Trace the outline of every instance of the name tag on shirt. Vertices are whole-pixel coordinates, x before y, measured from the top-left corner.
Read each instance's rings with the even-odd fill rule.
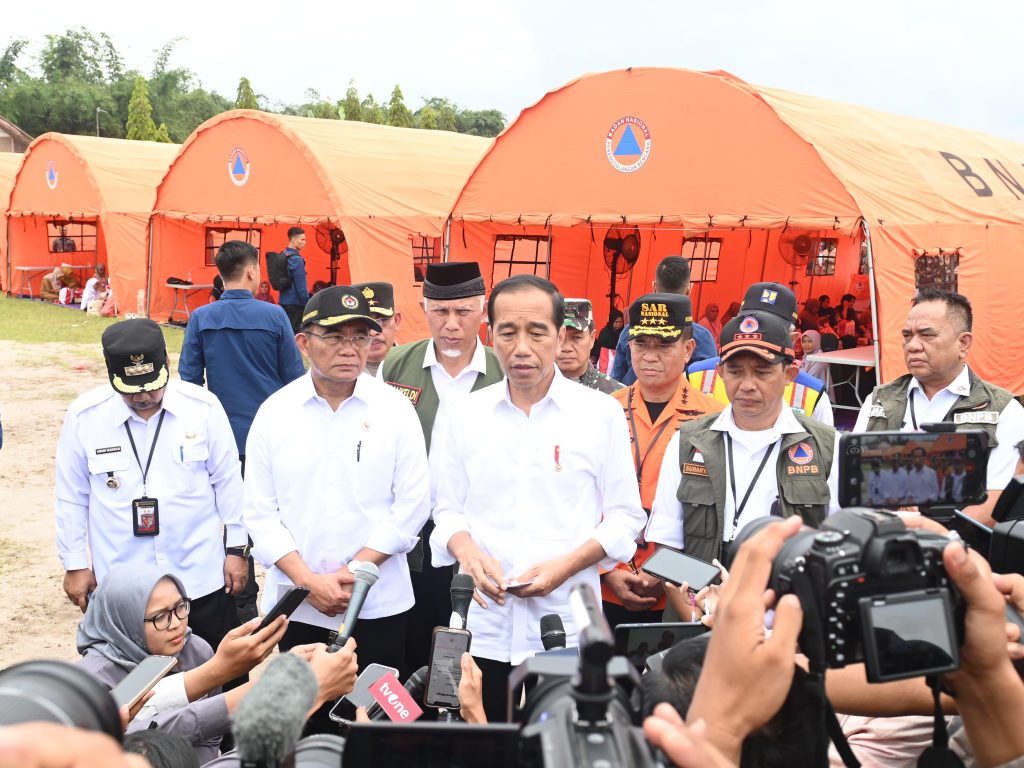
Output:
[[[880,405],[874,404],[871,408],[869,412],[869,418],[886,418],[885,409]]]
[[[410,400],[413,406],[416,406],[421,395],[423,389],[393,381],[387,381],[386,383],[396,389]]]
[[[978,412],[966,412],[954,414],[954,424],[962,424],[966,423],[975,424],[981,423],[986,424],[998,424],[998,412],[992,411],[982,411]]]
[[[708,476],[708,469],[702,464],[690,463],[688,462],[683,464],[683,475],[692,475],[705,477]]]

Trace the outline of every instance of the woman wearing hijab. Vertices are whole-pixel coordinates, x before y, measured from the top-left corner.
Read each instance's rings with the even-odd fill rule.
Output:
[[[43,300],[66,304],[73,303],[79,293],[82,286],[80,278],[74,271],[73,264],[63,263],[54,269],[53,273],[43,278],[40,293]]]
[[[277,303],[271,294],[269,282],[264,281],[259,284],[258,290],[255,295],[255,299],[269,303],[274,304]]]
[[[623,315],[621,311],[613,308],[607,323],[598,336],[592,355],[596,352],[598,358],[595,364],[602,373],[608,373],[614,363],[615,351],[623,325]]]
[[[804,350],[804,360],[801,366],[801,370],[806,373],[817,378],[823,382],[827,382],[829,364],[824,362],[809,361],[806,359],[808,355],[817,353],[821,351],[821,336],[817,331],[810,330],[803,332],[801,337],[803,352]]]
[[[714,302],[708,304],[703,315],[697,322],[711,331],[714,340],[717,347],[723,327],[723,323],[719,319],[719,305]]]
[[[206,640],[192,634],[188,626],[190,602],[179,578],[149,566],[119,566],[111,569],[93,594],[77,631],[77,648],[82,657],[79,665],[111,690],[150,654],[177,657],[176,674],[164,678],[154,690],[154,696],[128,726],[128,732],[148,728],[153,722],[161,729],[180,735],[192,744],[200,765],[216,758],[222,737],[230,731],[229,715],[251,686],[251,682],[221,694],[219,686],[256,666],[271,653],[277,641],[283,636],[286,621],[282,616],[263,631],[249,635],[258,625],[258,618],[228,633],[215,654]]]

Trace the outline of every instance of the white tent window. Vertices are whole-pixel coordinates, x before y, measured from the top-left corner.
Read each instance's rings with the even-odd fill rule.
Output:
[[[913,253],[915,258],[915,286],[918,292],[923,289],[930,288],[954,292],[958,292],[958,271],[961,254],[960,248],[950,249],[937,248],[939,249],[915,249]]]
[[[84,222],[61,219],[52,219],[47,222],[48,246],[49,253],[95,253],[97,249],[97,228],[95,222]]]
[[[255,246],[258,252],[260,250],[261,232],[260,228],[239,228],[205,227],[205,266],[216,266],[215,258],[218,250],[225,242],[232,240],[240,240]]]
[[[531,274],[548,278],[550,273],[550,262],[549,239],[547,235],[497,235],[495,242],[491,286],[512,275]]]
[[[691,275],[691,283],[702,282],[716,282],[717,280],[722,238],[689,238],[684,242],[682,255],[690,261]]]
[[[835,274],[838,239],[834,238],[821,238],[818,242],[817,254],[808,261],[805,275],[812,276],[830,276]]]

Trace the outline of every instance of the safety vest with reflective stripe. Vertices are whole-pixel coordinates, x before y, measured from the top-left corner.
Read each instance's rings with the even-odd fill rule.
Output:
[[[787,384],[783,397],[785,401],[795,412],[811,417],[821,395],[825,388],[825,383],[813,376],[801,371],[793,382]],[[726,406],[729,401],[724,385],[719,376],[717,367],[720,361],[718,356],[691,364],[687,369],[687,375],[691,385]]]

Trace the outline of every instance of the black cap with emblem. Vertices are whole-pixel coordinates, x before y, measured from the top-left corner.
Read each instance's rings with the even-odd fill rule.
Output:
[[[485,295],[485,286],[479,266],[476,262],[448,262],[428,264],[423,285],[423,298],[439,300],[449,300]]]
[[[751,285],[746,291],[741,306],[741,312],[752,310],[771,313],[791,324],[795,324],[798,316],[797,299],[792,290],[782,284],[774,282],[759,282]]]
[[[739,315],[726,324],[720,336],[720,356],[722,363],[738,352],[752,352],[774,364],[792,360],[795,355],[792,336],[789,323],[774,313],[755,311],[741,311]]]
[[[125,320],[110,326],[103,332],[101,342],[111,384],[116,391],[125,394],[157,391],[167,385],[168,375],[166,344],[161,329],[157,323],[144,317]]]
[[[353,284],[353,288],[361,293],[366,299],[373,314],[383,317],[392,317],[395,312],[394,287],[390,282],[366,282]]]
[[[379,332],[383,329],[377,320],[373,318],[370,306],[365,296],[353,286],[340,285],[324,288],[312,296],[305,306],[301,322],[303,328],[310,324],[325,327],[330,327],[357,320],[362,321],[372,330]]]
[[[685,329],[690,328],[692,324],[692,305],[689,297],[671,293],[652,293],[640,297],[632,303],[629,309],[629,338],[635,338],[642,335],[649,335],[672,339],[679,338]]]

